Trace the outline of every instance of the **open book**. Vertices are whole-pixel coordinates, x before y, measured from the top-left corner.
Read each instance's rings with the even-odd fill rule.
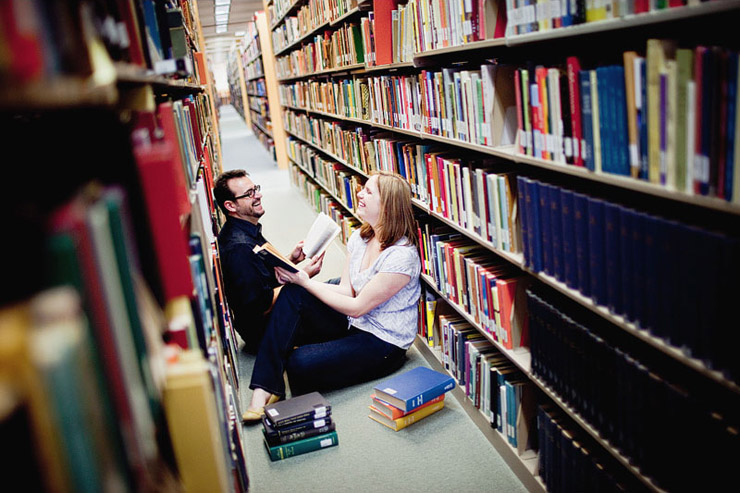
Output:
[[[321,212],[312,225],[304,241],[303,251],[307,257],[315,257],[322,254],[334,238],[338,235],[340,228],[330,217]],[[297,272],[298,269],[294,263],[284,256],[272,245],[268,242],[253,249],[254,253],[261,257],[270,267],[281,267],[291,272]]]
[[[312,225],[304,241],[303,251],[307,257],[313,258],[318,256],[325,251],[328,246],[338,234],[341,228],[328,216],[322,212],[318,216]]]

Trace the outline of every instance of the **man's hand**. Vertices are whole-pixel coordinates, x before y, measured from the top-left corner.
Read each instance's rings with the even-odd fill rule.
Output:
[[[303,240],[300,240],[294,249],[291,253],[289,259],[295,264],[296,264],[304,260],[306,256],[302,249],[304,242]]]
[[[319,256],[315,258],[310,259],[309,265],[308,263],[303,269],[308,275],[310,279],[320,272],[323,264],[323,260],[325,252]]]

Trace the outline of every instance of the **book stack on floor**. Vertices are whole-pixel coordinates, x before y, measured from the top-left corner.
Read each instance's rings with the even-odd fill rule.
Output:
[[[374,387],[369,417],[374,420],[396,431],[400,430],[442,409],[446,392],[453,389],[456,381],[450,376],[424,367],[418,367],[384,381]]]
[[[314,392],[265,406],[265,416],[263,420],[263,426],[264,442],[271,460],[275,461],[333,446],[338,445],[338,437],[331,414],[331,406],[319,392]]]

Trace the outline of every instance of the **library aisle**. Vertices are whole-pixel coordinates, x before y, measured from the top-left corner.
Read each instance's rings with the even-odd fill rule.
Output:
[[[451,395],[446,399],[444,409],[399,432],[394,432],[367,418],[372,390],[377,380],[348,388],[323,394],[331,405],[339,439],[339,446],[272,463],[264,449],[261,426],[245,426],[244,433],[251,493],[277,491],[374,491],[381,492],[395,490],[427,492],[456,490],[481,492],[488,491],[522,492],[526,489],[468,416],[456,398]],[[264,235],[284,252],[290,249],[301,237],[316,214],[297,189],[291,187],[288,170],[280,170],[231,105],[220,108],[220,119],[224,169],[245,168],[255,182],[263,186],[265,215],[262,220]],[[340,274],[344,259],[344,247],[336,240],[327,252],[321,279],[327,279]],[[254,357],[239,353],[242,407],[247,405],[251,391],[248,387]],[[408,360],[401,372],[427,363],[413,345],[408,354]]]

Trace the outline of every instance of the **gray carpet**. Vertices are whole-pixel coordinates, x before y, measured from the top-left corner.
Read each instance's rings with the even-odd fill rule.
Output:
[[[262,441],[261,425],[245,426],[244,431],[248,470],[252,492],[294,491],[367,492],[403,491],[408,492],[464,491],[469,492],[518,492],[526,490],[453,396],[448,394],[444,409],[403,430],[395,432],[367,418],[371,392],[377,380],[348,388],[323,394],[332,406],[332,415],[337,427],[339,446],[275,462],[270,461]],[[297,190],[291,186],[287,171],[278,170],[268,153],[251,133],[234,109],[229,106],[221,108],[221,126],[224,169],[246,168],[255,182],[263,186],[265,214],[261,221],[265,236],[283,252],[287,252],[302,238],[316,214]],[[328,249],[320,279],[326,279],[340,275],[344,261],[344,246],[336,244]],[[240,393],[243,409],[248,404],[251,391],[248,387],[254,358],[240,351],[239,357]],[[408,361],[399,373],[428,363],[413,346],[408,352]]]

